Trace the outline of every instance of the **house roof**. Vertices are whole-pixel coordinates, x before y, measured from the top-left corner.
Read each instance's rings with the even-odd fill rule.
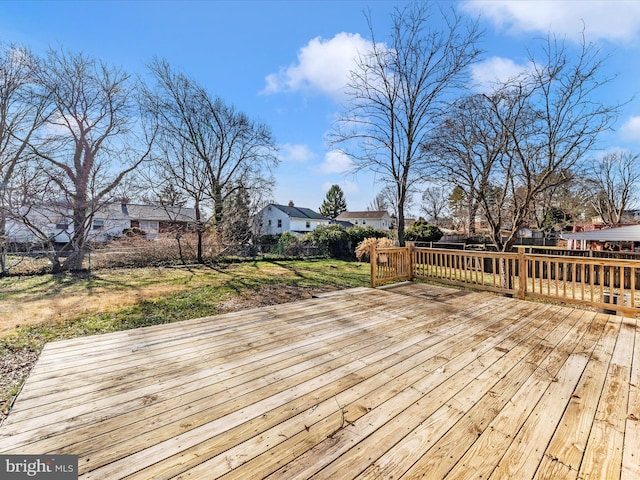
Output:
[[[640,225],[630,225],[626,226],[602,229],[575,233],[562,233],[561,238],[568,240],[608,241],[636,241],[640,242]]]
[[[331,220],[328,218],[323,216],[308,208],[284,205],[270,204],[274,207],[280,210],[290,217],[293,218],[302,218],[320,220]]]
[[[159,221],[182,222],[195,222],[195,208],[172,206],[158,206],[150,205],[128,204],[115,203],[109,205],[107,211],[115,217],[127,218],[145,221]]]
[[[351,219],[371,219],[369,220],[381,219],[389,215],[387,211],[354,211],[350,212],[346,210],[336,217],[337,220],[344,220],[348,221]]]

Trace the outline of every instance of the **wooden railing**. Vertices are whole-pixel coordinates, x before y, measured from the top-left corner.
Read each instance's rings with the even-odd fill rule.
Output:
[[[491,291],[516,296],[521,299],[536,298],[583,305],[627,315],[635,315],[640,313],[640,261],[633,260],[528,254],[521,248],[518,253],[497,253],[478,251],[406,247],[375,250],[372,255],[371,268],[371,283],[373,287],[386,282],[421,279]]]
[[[391,248],[375,250],[371,257],[371,286],[374,287],[382,283],[398,281],[404,281],[412,279],[411,268],[411,251],[408,246],[403,248]]]
[[[443,249],[411,248],[413,263],[413,278],[432,280],[447,284],[480,287],[485,290],[508,294],[516,294],[518,290],[517,254],[502,254],[486,252],[478,252]]]

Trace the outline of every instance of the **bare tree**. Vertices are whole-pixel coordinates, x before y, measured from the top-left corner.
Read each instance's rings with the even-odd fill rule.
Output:
[[[0,273],[6,273],[6,223],[8,217],[14,217],[16,200],[20,196],[22,184],[13,180],[21,169],[26,171],[29,151],[28,146],[34,133],[46,118],[48,98],[39,93],[37,81],[37,71],[39,66],[36,58],[25,48],[13,46],[4,47],[0,43]]]
[[[398,199],[394,185],[386,185],[380,192],[376,198],[380,197],[380,200],[385,206],[384,210],[388,210],[390,214],[394,219],[397,227],[398,210],[399,212]],[[406,196],[404,207],[405,215],[414,205],[414,195],[415,191],[412,189]]]
[[[367,207],[367,211],[388,211],[389,208],[389,204],[385,197],[385,196],[382,192],[377,194]]]
[[[609,80],[601,77],[603,62],[596,47],[583,43],[575,56],[569,52],[563,43],[548,39],[544,46],[541,62],[530,56],[531,68],[518,77],[507,82],[491,94],[478,97],[467,108],[478,112],[459,110],[460,115],[481,117],[484,134],[470,136],[464,128],[452,129],[451,134],[458,139],[453,143],[465,147],[448,151],[451,160],[462,172],[468,164],[480,175],[476,191],[468,190],[478,202],[489,225],[489,234],[498,251],[509,251],[515,242],[519,229],[530,221],[533,205],[547,192],[567,182],[569,178],[565,173],[574,168],[594,146],[599,133],[610,128],[619,106],[611,106],[599,101],[599,88]]]
[[[392,29],[388,45],[377,42],[371,21],[368,17],[372,46],[371,51],[361,55],[352,73],[348,89],[351,105],[336,123],[335,131],[331,138],[333,144],[341,147],[354,161],[357,170],[367,169],[374,172],[393,189],[397,204],[398,238],[400,245],[404,245],[404,224],[405,206],[411,191],[422,178],[426,158],[420,146],[432,132],[443,112],[447,95],[456,87],[460,86],[468,66],[480,54],[475,45],[479,35],[476,24],[464,24],[452,9],[449,14],[443,11],[438,12],[445,22],[445,29],[434,27],[432,7],[426,3],[415,3],[402,9],[397,9],[392,17]]]
[[[138,117],[135,107],[134,88],[128,73],[80,53],[50,50],[43,62],[43,68],[39,71],[38,80],[44,92],[52,101],[52,112],[45,125],[31,143],[32,152],[42,161],[44,171],[58,192],[55,204],[59,206],[59,214],[71,219],[68,246],[69,254],[60,265],[61,270],[78,270],[82,268],[94,215],[111,200],[112,193],[124,178],[144,161],[149,152],[150,140],[142,140],[134,134],[134,119]]]
[[[203,263],[203,238],[206,228],[208,203],[210,187],[206,177],[202,171],[200,163],[194,160],[192,150],[185,140],[175,140],[160,128],[154,151],[153,159],[145,176],[145,182],[155,194],[160,200],[169,187],[173,192],[170,198],[165,200],[171,202],[182,197],[195,208],[195,231],[197,235],[197,257],[199,262]]]
[[[639,155],[628,152],[618,151],[605,154],[601,159],[593,159],[588,166],[586,184],[590,193],[589,200],[596,213],[600,216],[605,224],[613,225],[621,223],[624,211],[628,206],[638,200],[638,187],[640,183],[640,170]]]
[[[619,105],[610,105],[596,99],[600,98],[599,89],[611,79],[602,77],[604,60],[595,45],[582,43],[576,54],[569,52],[564,42],[549,38],[542,48],[542,60],[538,62],[532,54],[530,60],[531,67],[523,77],[508,85],[492,104],[493,112],[508,136],[507,155],[501,165],[501,181],[493,184],[500,187],[499,207],[508,207],[508,215],[495,215],[496,209],[489,209],[485,198],[483,204],[491,230],[492,239],[498,250],[509,251],[515,242],[518,230],[526,223],[533,203],[545,192],[568,181],[568,176],[562,174],[578,165],[595,145],[599,134],[610,128],[619,109]],[[508,235],[504,239],[500,231],[506,227]]]
[[[562,170],[553,175],[560,176],[562,181],[554,180],[549,188],[545,189],[531,206],[531,214],[535,222],[536,228],[548,238],[555,232],[562,230],[583,218],[586,212],[585,206],[590,202],[590,195],[585,195],[586,191],[583,187],[584,182],[574,170]]]
[[[485,95],[478,94],[460,98],[452,103],[447,114],[430,139],[422,146],[428,156],[427,165],[427,176],[453,185],[458,188],[456,209],[464,208],[465,212],[462,216],[467,220],[464,229],[470,237],[476,234],[476,219],[480,204],[481,192],[487,189],[490,184],[491,177],[495,172],[494,166],[506,155],[507,136],[505,130],[491,108],[492,99]]]
[[[450,197],[450,192],[442,185],[430,185],[425,188],[422,195],[422,199],[421,208],[427,217],[428,220],[439,226],[448,209]]]
[[[224,208],[228,198],[241,188],[247,191],[270,189],[272,183],[271,170],[277,163],[275,142],[269,128],[264,124],[252,121],[247,115],[227,105],[219,98],[214,98],[202,87],[182,74],[174,72],[166,61],[156,60],[149,66],[156,83],[155,88],[145,90],[145,109],[158,127],[157,157],[159,169],[165,173],[165,181],[172,181],[187,194],[195,206],[198,226],[198,260],[202,262],[202,235],[209,222],[206,213],[208,206],[212,209],[211,223],[217,227],[223,226]]]

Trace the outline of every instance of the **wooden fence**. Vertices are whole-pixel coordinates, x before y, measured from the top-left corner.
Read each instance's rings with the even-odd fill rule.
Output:
[[[523,247],[516,253],[499,253],[428,248],[410,247],[375,250],[371,258],[371,285],[374,287],[383,283],[416,279],[421,279],[491,291],[516,296],[521,299],[536,298],[589,306],[626,315],[640,314],[640,293],[637,289],[640,284],[640,261],[635,260],[562,256],[526,253]]]

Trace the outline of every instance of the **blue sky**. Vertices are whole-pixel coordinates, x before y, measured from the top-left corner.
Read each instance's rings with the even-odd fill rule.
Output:
[[[270,126],[280,147],[281,163],[275,173],[277,184],[273,199],[282,204],[292,200],[297,205],[317,210],[331,184],[341,184],[350,210],[364,210],[382,186],[372,176],[362,172],[355,176],[348,174],[349,160],[329,149],[324,138],[344,100],[342,92],[354,53],[366,47],[369,35],[363,11],[370,10],[378,42],[388,37],[391,11],[406,4],[402,1],[370,0],[206,1],[3,1],[0,5],[0,42],[21,44],[40,54],[51,46],[81,51],[123,68],[133,74],[142,74],[154,56],[168,60],[173,67],[203,84],[211,93]],[[640,30],[640,1],[507,1],[478,0],[439,2],[442,7],[455,9],[461,14],[479,20],[486,33],[480,45],[486,53],[471,72],[475,82],[504,77],[527,66],[527,48],[534,48],[537,40],[550,33],[565,37],[570,46],[584,27],[587,40],[597,43],[609,58],[606,73],[617,77],[601,92],[608,102],[623,102],[638,96],[625,105],[613,131],[601,137],[600,150],[621,148],[640,153]],[[421,214],[416,204],[411,213]]]

